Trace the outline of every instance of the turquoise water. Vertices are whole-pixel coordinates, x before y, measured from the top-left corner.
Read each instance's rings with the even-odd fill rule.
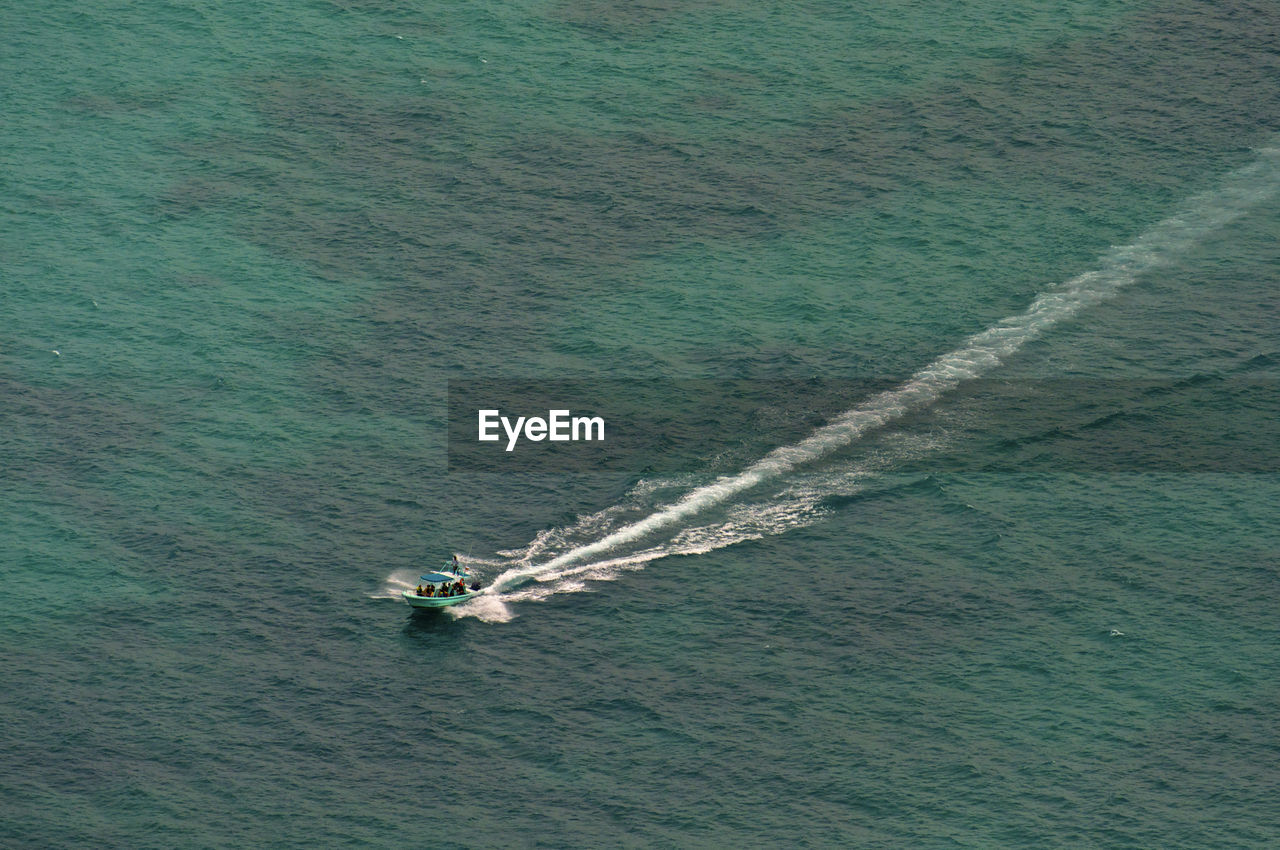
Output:
[[[457,846],[1262,847],[1280,843],[1277,591],[1280,175],[1276,8],[1244,2],[745,4],[730,2],[369,3],[51,5],[1,10],[0,416],[0,843],[6,847]],[[687,437],[660,456],[585,471],[482,473],[448,467],[448,386],[490,378],[642,384]],[[499,590],[442,615],[411,615],[395,594],[453,551]],[[698,399],[689,382],[724,379],[746,388],[741,398]]]

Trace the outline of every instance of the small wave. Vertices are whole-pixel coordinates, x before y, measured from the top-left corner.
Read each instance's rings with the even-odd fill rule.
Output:
[[[383,586],[376,592],[369,594],[369,599],[400,599],[402,591],[415,588],[419,573],[409,570],[398,570],[388,575],[384,580]]]

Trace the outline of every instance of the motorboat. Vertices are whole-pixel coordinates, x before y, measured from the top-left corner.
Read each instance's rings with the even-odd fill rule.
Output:
[[[481,594],[478,583],[468,586],[469,573],[464,569],[459,572],[448,570],[426,573],[420,576],[418,586],[414,589],[407,589],[402,592],[402,596],[409,605],[415,608],[441,608],[459,604],[475,597]]]

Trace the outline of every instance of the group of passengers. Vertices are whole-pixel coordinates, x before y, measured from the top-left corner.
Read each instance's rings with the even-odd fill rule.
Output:
[[[424,585],[420,584],[416,590],[416,594],[421,597],[434,597],[439,598],[463,595],[468,591],[463,580],[459,579],[457,582],[451,584],[447,583],[438,586],[430,584]]]

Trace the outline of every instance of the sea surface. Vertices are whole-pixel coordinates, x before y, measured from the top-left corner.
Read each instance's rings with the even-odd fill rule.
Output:
[[[1264,848],[1280,843],[1280,5],[1260,0],[745,2],[738,0],[301,0],[291,3],[56,0],[0,8],[0,848],[473,847]],[[604,389],[667,427],[651,447],[562,468],[528,463],[543,446],[525,445],[495,468],[460,463],[449,394],[495,380]],[[456,553],[491,592],[446,612],[413,615],[397,595]]]

